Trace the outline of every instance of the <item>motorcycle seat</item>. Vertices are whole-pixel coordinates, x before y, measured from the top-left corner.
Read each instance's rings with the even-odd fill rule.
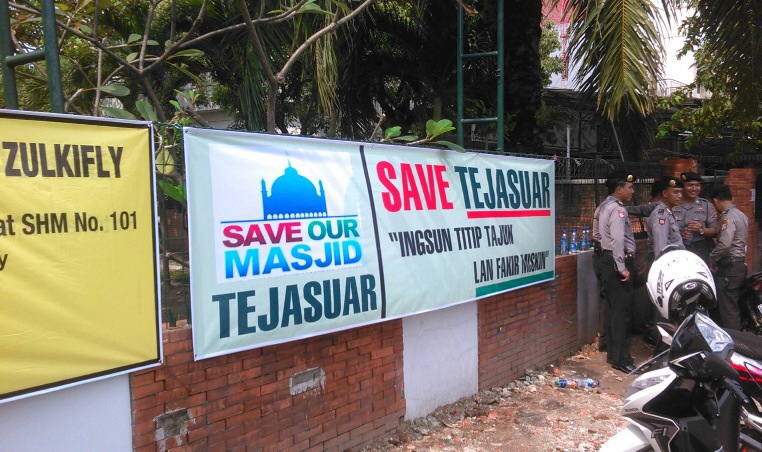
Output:
[[[728,329],[724,330],[730,335],[734,342],[736,351],[741,354],[750,358],[758,360],[762,360],[762,337],[755,334],[751,333]]]

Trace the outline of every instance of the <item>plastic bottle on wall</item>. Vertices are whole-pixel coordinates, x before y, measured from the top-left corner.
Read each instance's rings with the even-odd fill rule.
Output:
[[[575,226],[572,230],[571,240],[569,243],[569,254],[573,254],[578,252],[578,244],[577,229]]]
[[[587,227],[583,227],[581,236],[580,245],[580,251],[587,251],[589,248],[589,239],[588,235],[589,231]]]
[[[560,242],[560,254],[563,255],[567,255],[569,252],[567,238],[567,234],[565,229],[563,229],[562,232]]]

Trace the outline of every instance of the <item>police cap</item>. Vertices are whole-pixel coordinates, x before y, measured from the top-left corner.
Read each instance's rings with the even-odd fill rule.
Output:
[[[663,190],[663,179],[667,176],[662,176],[662,178],[658,179],[655,180],[652,185],[651,192],[651,197],[653,198],[660,195]]]
[[[609,174],[605,182],[605,185],[610,188],[618,186],[619,184],[628,183],[626,182],[634,183],[636,179],[634,175],[625,171],[616,171]]]
[[[732,193],[730,189],[731,188],[724,184],[718,184],[710,189],[708,193],[708,198],[711,199],[729,200],[732,199]]]
[[[662,191],[666,189],[673,188],[683,188],[683,183],[679,178],[671,176],[665,176],[662,180]]]
[[[683,182],[687,182],[694,181],[703,182],[703,181],[700,175],[694,172],[682,172],[680,178]]]

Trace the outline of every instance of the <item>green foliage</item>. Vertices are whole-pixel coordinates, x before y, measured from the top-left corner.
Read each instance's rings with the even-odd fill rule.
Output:
[[[412,145],[437,145],[461,152],[465,152],[464,148],[448,140],[437,140],[436,138],[455,130],[452,121],[448,119],[442,119],[437,121],[431,119],[426,122],[426,135],[422,140],[416,135],[401,135],[401,126],[394,126],[386,129],[383,134],[382,142],[400,142]]]
[[[695,58],[696,78],[694,83],[673,94],[658,106],[673,113],[670,120],[660,125],[657,136],[662,137],[677,133],[686,136],[686,147],[691,147],[706,138],[733,137],[736,141],[736,150],[750,146],[755,149],[762,147],[762,117],[759,112],[762,101],[762,85],[759,80],[759,63],[762,59],[762,37],[758,30],[758,25],[762,20],[762,13],[754,1],[720,2],[711,2],[707,0],[696,0],[692,4],[697,13],[687,18],[681,27],[687,39],[681,55],[693,53]],[[709,96],[686,104],[691,98],[691,92],[699,88]]]
[[[565,11],[570,18],[568,51],[579,64],[577,79],[582,91],[596,99],[598,110],[609,119],[615,120],[630,108],[645,116],[654,110],[656,101],[653,88],[656,80],[660,78],[664,52],[659,27],[661,20],[654,1],[630,0],[613,1],[599,0],[568,0]],[[664,4],[670,4],[670,0],[665,0]]]
[[[539,47],[541,61],[541,65],[543,80],[543,87],[550,84],[552,75],[560,73],[563,69],[563,63],[561,57],[551,55],[556,51],[561,50],[561,44],[559,39],[559,35],[552,22],[547,22],[543,24]]]
[[[187,196],[185,186],[181,184],[176,184],[172,182],[164,179],[158,181],[158,184],[164,194],[168,197],[182,204],[183,207],[186,207],[187,203]]]

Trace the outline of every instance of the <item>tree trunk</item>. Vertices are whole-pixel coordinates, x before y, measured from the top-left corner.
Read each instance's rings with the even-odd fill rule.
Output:
[[[275,132],[276,126],[276,116],[275,118],[277,103],[277,93],[278,87],[277,83],[271,82],[269,84],[267,103],[266,108],[266,132]]]

